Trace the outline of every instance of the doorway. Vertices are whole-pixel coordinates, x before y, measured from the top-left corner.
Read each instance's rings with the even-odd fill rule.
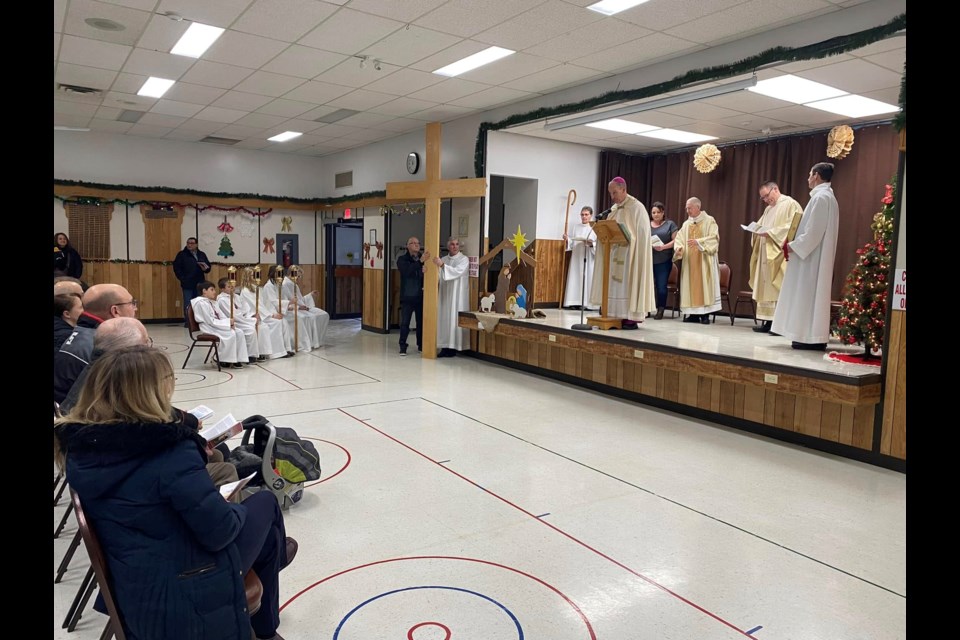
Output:
[[[513,236],[519,226],[529,241],[534,239],[536,235],[538,197],[538,180],[506,176],[490,175],[489,223],[488,228],[489,247],[493,248],[505,239]],[[487,290],[492,291],[496,289],[498,276],[503,264],[502,252],[489,263]]]
[[[362,316],[362,308],[363,294],[362,290],[363,274],[362,254],[363,250],[363,225],[361,221],[329,223],[325,225],[325,254],[327,258],[325,279],[326,285],[326,309],[332,318],[358,318]]]

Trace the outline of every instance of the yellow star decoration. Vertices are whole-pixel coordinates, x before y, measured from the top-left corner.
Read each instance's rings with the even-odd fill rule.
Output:
[[[510,239],[516,253],[519,261],[519,256],[523,248],[527,242],[525,235],[521,232],[520,225],[518,225],[517,231]]]

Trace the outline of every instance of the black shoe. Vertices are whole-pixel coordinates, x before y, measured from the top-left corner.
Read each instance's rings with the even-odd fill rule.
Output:
[[[805,350],[826,351],[827,343],[805,343],[793,341],[791,345],[793,349]]]
[[[683,319],[684,324],[685,323],[692,323],[699,322],[699,317],[695,315],[686,315]]]
[[[288,351],[285,356],[282,357],[287,358],[294,357],[295,353],[296,352],[290,351]]]
[[[638,323],[635,321],[623,320],[621,324],[622,330],[638,330]]]
[[[449,348],[442,348],[440,352],[437,357],[439,358],[452,357],[456,356],[456,350]]]
[[[248,357],[248,363],[253,363],[257,362],[257,358],[250,356],[252,357]]]
[[[772,321],[762,321],[760,325],[753,328],[752,331],[759,333],[769,333],[772,325]]]
[[[769,336],[780,337],[781,337],[781,334],[776,333],[771,330],[768,333]]]
[[[407,347],[404,345],[399,348],[399,355],[402,356],[406,356],[407,354]]]
[[[663,307],[659,307],[661,308],[658,308],[656,314],[654,315],[654,319],[657,320],[662,320],[663,318],[664,313],[665,309]]]
[[[242,363],[238,362],[237,362],[232,365],[234,369],[240,369],[244,368],[244,365]]]
[[[259,362],[263,362],[267,360],[268,359],[267,356],[263,355],[261,355],[257,357],[257,361]]]
[[[703,324],[709,325],[711,322],[710,316],[708,314],[704,314],[700,316],[700,323]]]

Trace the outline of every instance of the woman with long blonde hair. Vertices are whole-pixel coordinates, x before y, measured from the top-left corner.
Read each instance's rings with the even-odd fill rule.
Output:
[[[238,505],[229,503],[219,494],[206,470],[206,443],[197,431],[171,403],[174,387],[174,372],[165,354],[146,345],[109,351],[94,362],[76,404],[67,415],[55,421],[57,457],[66,470],[67,481],[80,498],[89,521],[100,539],[127,638],[176,638],[186,640],[249,639],[251,625],[257,637],[281,639],[275,632],[279,623],[279,572],[296,552],[296,542],[286,538],[283,519],[276,499],[268,492],[259,492]],[[252,617],[247,613],[243,576],[253,567],[264,586],[260,610]]]

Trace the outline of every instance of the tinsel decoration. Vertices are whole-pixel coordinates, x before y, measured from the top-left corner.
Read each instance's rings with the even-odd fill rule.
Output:
[[[894,226],[894,204],[896,200],[896,184],[895,179],[885,186],[885,195],[881,200],[883,207],[874,217],[871,226],[874,236],[874,241],[857,250],[857,261],[844,283],[840,314],[836,329],[844,344],[862,344],[865,348],[864,358],[873,357],[873,353],[882,347],[885,331],[885,322],[891,266],[892,241]]]
[[[701,146],[697,149],[694,155],[693,163],[698,172],[705,174],[711,172],[719,165],[721,158],[721,151],[715,145],[707,143]]]
[[[832,128],[829,133],[827,139],[827,148],[826,153],[828,157],[835,159],[844,159],[850,152],[854,143],[854,133],[852,128],[847,125],[839,125]]]

